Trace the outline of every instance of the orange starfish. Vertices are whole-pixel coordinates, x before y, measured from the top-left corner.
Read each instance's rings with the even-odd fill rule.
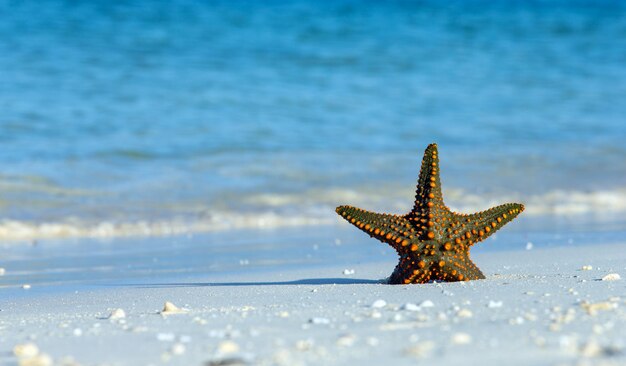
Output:
[[[486,278],[471,260],[469,254],[471,246],[485,239],[521,213],[524,209],[523,204],[513,203],[504,204],[484,211],[469,215],[452,212],[443,202],[439,172],[439,162],[436,144],[431,144],[426,148],[418,181],[415,204],[411,212],[405,215],[396,215],[375,213],[350,206],[338,206],[336,212],[348,221],[371,236],[392,246],[400,256],[400,260],[389,280],[389,284],[426,283],[430,281],[464,281]]]

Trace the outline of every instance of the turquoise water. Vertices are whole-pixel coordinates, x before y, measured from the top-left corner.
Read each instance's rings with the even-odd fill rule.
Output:
[[[261,2],[132,1],[124,2],[0,1],[0,238],[27,239],[73,236],[157,235],[215,230],[336,223],[334,206],[347,203],[398,212],[409,210],[423,150],[430,141],[439,143],[445,199],[455,209],[470,211],[514,199],[527,204],[526,216],[588,218],[612,223],[626,211],[626,4],[612,1],[540,2],[507,1],[417,2],[317,1]]]

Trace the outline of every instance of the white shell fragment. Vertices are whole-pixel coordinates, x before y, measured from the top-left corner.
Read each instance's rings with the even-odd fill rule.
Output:
[[[468,309],[461,309],[457,312],[457,316],[460,318],[469,318],[473,317],[473,313]]]
[[[600,280],[605,281],[616,281],[621,279],[620,275],[617,273],[611,273],[601,278],[603,279]]]
[[[117,320],[122,319],[126,317],[126,314],[124,310],[120,308],[119,308],[112,310],[108,318],[108,319],[113,320]]]
[[[175,343],[171,348],[171,353],[175,355],[181,355],[185,353],[186,351],[186,347],[184,344],[180,343]]]
[[[382,308],[386,306],[387,304],[387,302],[386,301],[382,299],[377,299],[379,300],[374,301],[371,306],[373,308]]]
[[[472,342],[472,338],[469,334],[458,332],[460,333],[455,333],[452,337],[452,343],[459,345],[468,344]]]
[[[330,324],[330,320],[327,318],[319,317],[316,317],[309,319],[309,323],[314,324]]]
[[[419,306],[423,308],[427,308],[434,307],[434,303],[430,300],[424,300]]]
[[[19,344],[14,347],[13,350],[14,355],[19,358],[28,358],[37,356],[39,353],[39,348],[33,343],[26,343],[24,344]]]
[[[23,344],[19,344],[14,347],[13,352],[17,358],[20,366],[51,366],[53,362],[52,358],[48,354],[44,353],[40,353],[39,348],[33,343],[27,343]]]
[[[585,303],[581,303],[581,306],[589,315],[594,316],[600,311],[608,311],[616,309],[618,306],[618,304],[613,302],[605,302],[591,303],[583,302]]]
[[[238,344],[232,341],[228,340],[220,343],[218,346],[217,352],[220,354],[230,354],[234,353],[239,352],[240,348]]]
[[[421,310],[420,306],[417,305],[413,303],[407,303],[402,306],[403,311],[404,310],[409,311],[419,311]]]
[[[180,308],[172,303],[173,302],[166,301],[163,310],[159,313],[163,315],[183,314],[188,312],[188,310],[183,308]]]

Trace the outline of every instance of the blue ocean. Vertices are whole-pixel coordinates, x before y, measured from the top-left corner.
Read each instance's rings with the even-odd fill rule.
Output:
[[[0,1],[0,239],[12,241],[73,237],[163,236],[171,234],[340,224],[333,209],[340,203],[400,213],[410,210],[423,150],[431,141],[439,144],[445,201],[456,210],[468,212],[511,201],[524,202],[528,208],[520,220],[610,223],[610,228],[625,228],[626,193],[626,3],[618,1],[209,1]]]

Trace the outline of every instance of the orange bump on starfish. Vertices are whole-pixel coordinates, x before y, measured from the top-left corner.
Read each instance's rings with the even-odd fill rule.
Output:
[[[469,215],[452,212],[443,202],[439,172],[439,163],[436,143],[426,148],[418,181],[415,203],[411,212],[402,216],[370,212],[351,206],[338,206],[335,212],[371,236],[392,246],[400,256],[400,260],[389,280],[389,284],[426,283],[432,281],[464,281],[486,278],[470,259],[469,252],[472,245],[485,239],[519,215],[524,209],[523,204],[513,203],[504,204],[484,211]]]

